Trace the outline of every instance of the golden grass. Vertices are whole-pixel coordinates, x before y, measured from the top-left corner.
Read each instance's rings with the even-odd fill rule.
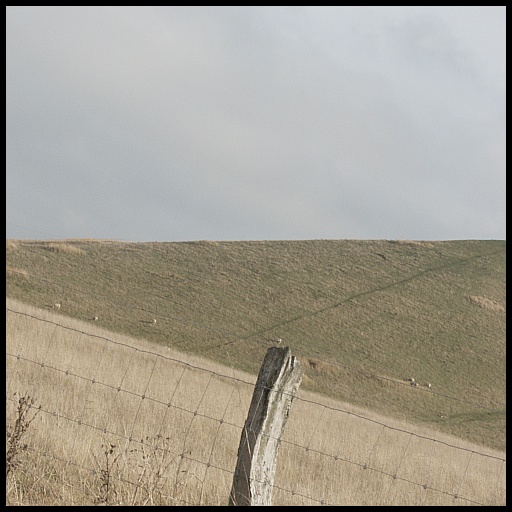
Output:
[[[9,239],[7,240],[6,241],[6,250],[8,251],[12,251],[17,250],[19,246],[18,242],[14,240]]]
[[[470,296],[469,298],[470,302],[482,308],[498,312],[505,312],[505,308],[500,304],[496,301],[485,297],[475,296]]]
[[[72,243],[62,242],[47,242],[42,244],[44,249],[58,253],[70,254],[75,255],[81,255],[85,253],[83,249]]]
[[[505,284],[506,246],[504,241],[449,241],[445,242],[329,240],[295,241],[144,243],[80,240],[16,241],[17,249],[7,251],[7,266],[14,269],[29,269],[29,280],[13,272],[7,273],[6,295],[33,306],[46,307],[61,302],[60,314],[83,321],[99,316],[98,324],[111,331],[173,347],[182,352],[201,355],[222,364],[255,374],[271,339],[278,337],[298,355],[316,364],[307,365],[303,388],[391,416],[406,418],[470,441],[504,451],[506,444],[505,428],[506,372],[505,364],[506,292]],[[433,401],[427,393],[403,393],[396,384],[413,375],[419,382],[431,382],[438,399]],[[483,297],[504,308],[479,307],[467,297]],[[47,249],[48,244],[83,250],[81,255]],[[481,404],[495,411],[489,415],[468,402]],[[456,397],[456,401],[439,399],[441,395]]]
[[[103,330],[96,323],[84,322],[7,299],[7,397],[16,392],[32,396],[41,410],[27,434],[28,451],[23,453],[22,465],[7,481],[7,503],[14,505],[90,505],[94,504],[155,505],[182,504],[225,505],[228,501],[241,431],[251,398],[255,376],[188,354],[183,354],[160,345]],[[506,483],[504,453],[478,446],[433,430],[375,414],[357,407],[301,390],[294,401],[280,449],[274,492],[274,505],[340,504],[345,505],[434,505],[483,503],[505,505]],[[7,422],[13,422],[16,402],[7,400]],[[109,467],[109,490],[105,486],[105,470]],[[310,359],[307,363],[319,369],[319,362]],[[414,392],[403,385],[403,393]],[[9,308],[26,314],[11,313]]]
[[[400,245],[404,245],[414,247],[420,247],[433,248],[434,246],[432,243],[428,242],[419,241],[411,240],[392,240],[389,242],[394,243]]]
[[[6,273],[12,276],[26,278],[28,279],[28,273],[26,270],[22,269],[14,268],[6,266]]]

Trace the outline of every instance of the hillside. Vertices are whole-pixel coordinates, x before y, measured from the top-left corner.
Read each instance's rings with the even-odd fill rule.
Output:
[[[505,375],[506,245],[504,241],[459,241],[435,242],[327,240],[303,241],[135,243],[86,240],[44,241],[6,241],[6,296],[44,309],[60,302],[60,314],[91,322],[96,315],[100,327],[197,354],[255,374],[272,339],[279,338],[303,359],[307,371],[302,387],[385,414],[420,423],[492,448],[505,449]],[[411,387],[404,380],[412,375],[420,383],[432,382],[432,389]]]

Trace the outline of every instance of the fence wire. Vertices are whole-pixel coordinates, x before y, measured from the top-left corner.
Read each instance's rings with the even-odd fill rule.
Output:
[[[188,362],[185,357],[166,354],[164,349],[148,349],[120,340],[67,326],[7,307],[7,422],[15,421],[16,400],[14,393],[34,396],[39,413],[23,454],[47,469],[30,483],[32,489],[61,485],[82,496],[83,503],[218,505],[227,504],[236,463],[237,449],[256,380],[229,374],[229,369],[213,370]],[[505,459],[410,431],[341,407],[326,404],[299,393],[294,399],[288,423],[280,441],[280,452],[273,492],[275,505],[456,504],[489,505],[505,503]],[[13,501],[19,497],[22,479],[17,477],[8,482],[7,497]]]

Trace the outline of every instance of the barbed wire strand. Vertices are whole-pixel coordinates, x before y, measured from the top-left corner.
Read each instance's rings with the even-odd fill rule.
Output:
[[[102,430],[95,426],[85,423],[80,420],[75,420],[62,415],[60,416],[81,426],[82,425],[95,429],[99,431]],[[352,461],[347,460],[345,461],[350,463],[358,465],[365,469],[371,469],[378,472],[386,474],[393,477],[393,475],[384,472],[370,467],[367,462],[363,465]],[[280,487],[281,490],[287,491],[294,495],[299,495],[308,499],[312,499],[316,501],[320,501],[322,500],[317,500],[313,497],[309,496],[299,493],[294,489],[290,490]],[[201,462],[191,457],[182,452],[181,457],[191,460],[197,463],[201,464]],[[130,440],[130,439],[125,436],[115,432],[109,432],[110,434]],[[310,450],[328,457],[333,457],[332,455],[321,452],[317,450]],[[453,496],[456,496],[454,495],[442,490],[432,489],[439,492]],[[288,441],[283,441],[298,447],[302,448],[306,448],[295,443],[291,443]],[[402,480],[412,483],[416,485],[421,485],[421,484],[402,478]],[[47,411],[40,406],[39,409],[49,414],[53,414],[49,411]],[[196,409],[193,416],[199,414]],[[380,433],[374,446],[375,447],[380,436]],[[214,420],[219,421],[214,418],[209,418]],[[372,452],[370,452],[369,460]],[[218,466],[212,465],[214,468]],[[384,425],[381,433],[384,428]],[[466,498],[462,498],[466,500]],[[188,437],[188,431],[187,434]],[[135,393],[130,393],[133,394]],[[207,417],[209,416],[204,416]],[[190,426],[189,429],[190,431]],[[372,450],[373,452],[373,447]],[[219,468],[222,469],[224,468]]]
[[[31,361],[32,363],[40,365],[41,367],[45,367],[49,369],[54,369],[60,372],[64,372],[63,370],[56,368],[55,368],[48,364],[32,361],[27,358],[22,358]],[[380,433],[379,436],[376,441],[372,450],[370,453],[366,466],[368,466],[369,461],[371,457],[373,451],[380,437]],[[218,374],[215,372],[210,372],[210,382],[212,377],[213,379],[213,374],[219,375],[222,377],[230,379],[229,378],[231,377],[227,376]],[[87,381],[94,383],[94,379],[88,378],[82,376],[78,376]],[[205,388],[205,392],[204,392],[200,402],[201,404],[204,399],[205,394],[207,388]],[[104,341],[104,348],[105,346],[106,341],[113,341],[106,338],[102,337]],[[381,431],[381,435],[384,428],[386,425],[380,422],[375,422],[383,425],[383,429]],[[139,395],[135,393],[130,393],[132,394],[140,397],[141,399],[144,395]],[[323,411],[325,410],[325,406],[326,405],[317,403],[317,405],[324,407]],[[48,351],[47,351],[44,357],[45,362],[47,359]],[[192,422],[191,423],[187,432],[187,438],[190,431],[190,429]],[[81,426],[82,422],[80,419],[77,423]],[[159,357],[164,357],[166,356],[161,356],[158,354],[152,354]],[[194,417],[198,414],[197,409],[194,413]],[[297,489],[293,490],[292,488],[292,492],[297,495],[296,490]],[[308,449],[309,449],[309,443],[308,442],[308,446],[301,448]],[[394,429],[404,432],[407,432],[401,429]],[[362,418],[368,420],[368,419],[358,415],[355,415]],[[328,454],[324,454],[324,455],[332,457],[332,455]],[[469,451],[473,454],[473,450],[467,450],[465,451]],[[183,364],[187,364],[189,363],[184,363],[180,361],[179,362],[179,363]],[[219,421],[215,418],[209,418],[217,421]],[[17,360],[21,359],[18,355]],[[160,401],[160,403],[164,404],[165,403]],[[481,455],[485,456],[487,455],[483,454]],[[317,428],[316,426],[315,430],[315,432]],[[12,354],[10,355],[14,357]],[[333,410],[337,410],[335,409],[333,408]],[[106,384],[101,383],[104,385]],[[112,387],[113,389],[113,386],[109,386]],[[318,427],[318,422],[317,425]],[[311,443],[311,438],[310,441]],[[467,472],[467,467],[466,470]],[[309,496],[308,499],[310,498]]]
[[[143,394],[140,396],[140,400],[134,418],[131,430],[129,437],[130,441],[134,436],[134,432],[137,421],[145,398],[154,372],[155,366],[156,368],[157,357],[155,357],[153,363],[150,374],[147,381]]]
[[[237,387],[232,387],[231,394],[229,398],[226,402],[226,406],[225,407],[222,415],[217,425],[216,431],[211,444],[211,448],[209,451],[208,458],[206,463],[205,478],[205,482],[207,477],[207,476],[211,463],[215,447],[217,443],[217,439],[219,438],[219,434],[223,424],[230,403],[234,393]],[[201,489],[200,503],[204,502],[203,501],[203,496],[204,484]]]
[[[172,393],[167,404],[167,406],[164,413],[162,417],[162,422],[160,426],[159,433],[163,431],[167,415],[171,409],[173,400],[179,385],[187,368],[186,366],[182,366],[182,370]]]
[[[494,491],[489,500],[489,501],[488,505],[492,505],[492,501],[495,500],[497,503],[498,497],[498,487],[503,469],[505,466],[505,460],[502,460],[500,467],[500,469],[498,473],[495,487]]]
[[[108,340],[103,340],[103,349],[101,355],[98,359],[98,363],[96,369],[92,374],[92,379],[88,379],[86,396],[84,398],[84,405],[81,414],[78,415],[80,421],[84,421],[86,412],[87,404],[90,400],[89,400],[93,391],[93,387],[95,382],[98,377],[99,371],[106,348]],[[74,452],[77,440],[79,436],[74,436],[73,444],[71,452]]]
[[[81,332],[91,337],[107,341],[116,345],[126,347],[132,350],[134,354],[138,352],[155,356],[160,357],[178,364],[187,366],[188,368],[205,372],[215,375],[220,378],[223,378],[251,386],[255,386],[251,382],[207,369],[197,366],[191,364],[169,356],[155,353],[148,350],[130,346],[125,343],[94,334],[87,333],[77,329],[57,324],[61,328],[72,331]],[[297,395],[294,399],[304,402],[318,405],[332,410],[351,414],[356,417],[400,432],[404,432],[410,434],[411,432],[404,429],[388,425],[378,420],[372,419],[357,413],[317,402]],[[470,452],[472,450],[457,446],[440,440],[435,441],[449,447]],[[29,314],[8,310],[34,319],[53,324],[56,322],[40,319]],[[416,437],[427,439],[432,439],[419,434],[413,433]],[[481,453],[480,455],[501,460],[500,458]],[[24,359],[40,366],[41,363],[33,361],[25,357]],[[8,353],[7,355],[18,358],[22,357]],[[126,389],[125,392],[135,394]],[[74,376],[80,377],[78,374]]]
[[[429,462],[426,475],[424,487],[426,491],[430,486],[430,481],[432,477],[432,466],[434,450],[436,440],[432,439],[431,442],[431,447],[430,451]],[[420,505],[423,505],[427,497],[427,492],[425,492],[423,496],[423,500],[421,501]]]
[[[201,398],[191,417],[187,430],[183,438],[183,444],[182,453],[186,453],[191,454],[192,450],[188,448],[188,441],[190,434],[192,430],[192,427],[199,413],[198,412],[199,408],[203,402],[205,396],[208,389],[213,378],[213,374],[210,374],[209,377],[208,382],[206,386],[203,391]],[[201,487],[201,496],[204,483],[203,479]],[[211,417],[209,418],[215,421],[219,421],[215,418]],[[182,457],[180,465],[184,458]],[[181,465],[179,467],[181,470]]]
[[[319,413],[318,418],[306,444],[306,446],[300,448],[304,448],[297,473],[298,477],[302,474],[302,469],[313,439],[320,424],[326,407],[322,407],[320,414]],[[291,486],[295,493],[299,484],[299,477],[295,482],[295,487]]]
[[[151,445],[143,440],[139,441],[133,438],[129,438],[116,432],[107,432],[108,434],[130,442],[134,442],[141,445],[151,448]],[[86,426],[97,431],[102,432],[102,430],[94,425],[71,418],[70,417],[62,416],[65,420],[75,423],[80,426]],[[206,463],[190,456],[190,452],[182,452],[179,457],[201,465],[206,465]],[[320,503],[320,500],[302,494],[297,492],[292,493],[292,491],[281,487],[280,490],[307,498],[311,500]],[[234,472],[221,467],[214,464],[210,463],[210,467],[217,469],[230,474],[231,477],[234,476]],[[36,409],[51,416],[54,416],[51,412],[40,406]],[[71,463],[77,466],[82,467],[94,473],[96,475],[98,470],[84,467],[77,463]],[[66,463],[67,461],[58,457],[44,453],[42,454]],[[15,403],[17,402],[7,396],[6,399]],[[127,483],[134,485],[132,481],[124,480]],[[195,410],[194,417],[199,414]],[[264,483],[266,482],[255,480],[260,483]],[[210,417],[209,419],[220,421]]]
[[[118,301],[113,300],[106,296],[96,294],[97,297],[101,297],[108,302],[116,305],[124,309],[136,310],[153,315],[165,320],[173,320],[188,325],[192,326],[200,330],[206,330],[234,338],[234,340],[204,348],[205,351],[230,345],[238,340],[246,341],[250,341],[265,345],[272,344],[272,338],[267,338],[262,334],[274,328],[266,328],[266,330],[246,335],[242,335],[231,331],[223,330],[174,316],[167,316],[159,315],[153,312],[137,306],[129,306]],[[362,375],[399,385],[410,387],[408,382],[403,382],[349,365],[316,357],[312,358],[316,360],[337,367],[356,372]],[[491,408],[485,405],[438,392],[431,389],[416,388],[414,391],[428,392],[440,397],[492,411],[499,411],[499,409]],[[52,281],[48,279],[22,273],[14,270],[9,270],[12,272],[46,282],[62,288],[74,291],[80,293],[84,293],[81,290]],[[353,300],[361,295],[366,295],[379,292],[382,288],[377,288],[374,290],[366,291],[348,298],[341,302],[327,308],[336,307]],[[294,349],[295,354],[309,360],[312,356],[299,350]],[[173,302],[164,297],[156,295],[151,295],[167,301]],[[499,404],[500,407],[506,407],[502,404]],[[402,283],[402,280],[394,284]],[[256,339],[258,337],[262,338],[260,340]]]
[[[385,504],[387,501],[387,497],[390,491],[393,484],[396,480],[397,475],[403,460],[404,460],[405,456],[406,453],[410,443],[413,436],[411,433],[408,437],[407,443],[400,459],[397,466],[396,471],[395,469],[393,480],[390,481],[390,484],[385,494],[383,501]]]
[[[467,463],[458,488],[455,494],[454,499],[454,503],[459,498],[461,489],[465,479],[472,457],[474,453],[472,450],[469,455]]]
[[[370,451],[365,463],[362,466],[362,471],[360,473],[359,483],[354,494],[354,498],[358,496],[360,487],[361,486],[364,479],[363,477],[365,472],[364,470],[368,469],[368,467],[370,467],[369,463],[374,450],[377,445],[380,438],[386,427],[387,426],[383,425]]]

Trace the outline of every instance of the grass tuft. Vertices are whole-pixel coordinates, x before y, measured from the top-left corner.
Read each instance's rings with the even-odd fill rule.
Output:
[[[66,254],[79,255],[85,254],[85,251],[81,248],[74,244],[62,242],[48,242],[42,244],[42,248],[49,251]]]

